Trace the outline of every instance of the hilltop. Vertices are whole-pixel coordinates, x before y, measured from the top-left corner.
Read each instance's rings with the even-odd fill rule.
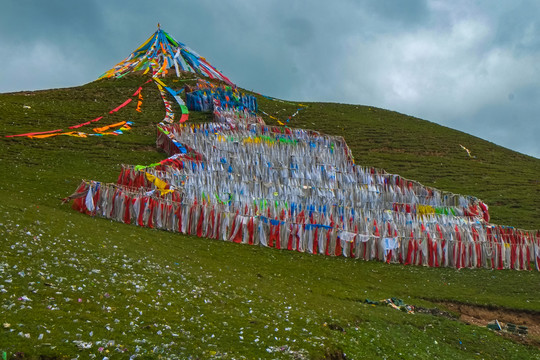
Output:
[[[125,120],[134,122],[130,132],[118,137],[99,138],[3,139],[0,158],[5,175],[0,181],[0,231],[6,240],[2,245],[0,261],[6,282],[2,312],[10,326],[0,341],[1,348],[36,355],[76,354],[82,343],[90,343],[94,354],[100,348],[133,354],[138,345],[141,352],[199,354],[203,357],[290,357],[294,356],[325,357],[325,353],[393,357],[433,354],[443,357],[467,358],[481,352],[487,357],[533,357],[537,350],[500,337],[483,328],[474,329],[449,318],[418,314],[413,316],[388,308],[363,305],[363,300],[401,297],[408,303],[432,308],[445,302],[516,311],[539,317],[538,273],[414,268],[321,257],[231,244],[150,230],[83,216],[59,201],[72,192],[82,178],[115,182],[121,164],[150,164],[166,157],[155,149],[155,124],[163,118],[163,104],[156,88],[146,87],[142,114],[130,111],[110,115],[110,122]],[[325,103],[311,103],[287,124],[292,127],[311,128],[328,134],[344,136],[358,164],[380,168],[440,189],[475,196],[489,204],[493,223],[540,230],[540,160],[505,149],[481,139],[419,119],[368,106]],[[125,100],[145,79],[133,74],[120,79],[104,79],[76,88],[0,94],[0,134],[53,129],[96,117]],[[298,109],[294,103],[273,101],[258,95],[259,108],[283,121]],[[191,112],[190,122],[210,121],[210,114]],[[468,148],[473,156],[469,157],[459,144]],[[42,333],[49,346],[37,339]],[[272,118],[264,118],[268,124],[276,123]],[[27,296],[32,302],[18,299]]]

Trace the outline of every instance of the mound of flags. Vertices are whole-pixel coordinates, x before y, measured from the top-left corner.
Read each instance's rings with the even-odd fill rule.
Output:
[[[156,32],[151,36],[125,59],[103,74],[100,78],[108,78],[112,77],[119,78],[133,72],[139,71],[146,73],[150,71],[157,75],[165,75],[173,70],[179,78],[182,72],[190,72],[213,79],[218,79],[228,84],[232,85],[231,81],[218,70],[211,65],[205,58],[201,56],[184,44],[176,40],[169,34],[161,29],[159,24]]]
[[[171,156],[151,166],[123,166],[116,185],[84,180],[75,193],[65,201],[73,199],[75,209],[93,216],[99,216],[131,224],[233,242],[322,255],[432,267],[477,268],[531,270],[533,266],[540,271],[540,233],[489,224],[489,212],[486,204],[474,197],[444,192],[378,169],[355,165],[351,152],[343,138],[325,135],[315,131],[241,122],[192,124],[162,122],[159,127],[157,144]]]

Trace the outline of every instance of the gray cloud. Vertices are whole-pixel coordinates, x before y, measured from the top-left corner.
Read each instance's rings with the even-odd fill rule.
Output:
[[[540,111],[540,4],[536,1],[452,1],[435,0],[398,2],[392,1],[343,1],[339,2],[270,0],[265,2],[241,1],[220,2],[205,0],[195,2],[166,0],[157,5],[146,1],[93,1],[77,2],[54,0],[39,2],[27,0],[8,0],[0,16],[0,41],[7,56],[0,71],[0,91],[6,91],[71,86],[91,81],[125,57],[149,36],[159,21],[165,30],[204,56],[240,86],[278,97],[297,100],[346,102],[377,106],[410,114],[470,133],[518,151],[540,157],[538,115]]]
[[[377,1],[364,1],[363,5],[367,11],[374,14],[382,20],[381,23],[392,23],[395,27],[396,23],[403,27],[417,26],[417,25],[422,24],[429,20],[430,14],[426,1],[422,0],[410,0],[405,3],[398,3],[392,0],[381,0]]]

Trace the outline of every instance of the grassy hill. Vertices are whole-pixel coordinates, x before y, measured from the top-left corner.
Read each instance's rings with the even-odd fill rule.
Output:
[[[52,357],[139,358],[261,358],[358,358],[539,358],[540,333],[524,338],[498,335],[484,327],[471,326],[459,321],[453,306],[466,304],[477,310],[517,314],[516,320],[528,318],[540,324],[540,274],[536,272],[437,269],[409,267],[318,256],[220,242],[136,227],[81,215],[60,201],[74,191],[82,178],[114,183],[121,164],[150,164],[166,157],[155,150],[155,125],[165,114],[156,86],[149,84],[144,88],[143,113],[134,112],[134,104],[101,120],[106,124],[124,120],[135,122],[132,131],[117,137],[75,138],[64,136],[40,140],[2,138],[0,192],[0,313],[2,320],[0,351],[23,352],[22,358]],[[345,137],[359,165],[378,167],[441,189],[479,197],[491,206],[492,222],[529,229],[540,229],[540,160],[517,153],[475,137],[425,121],[386,110],[354,105],[312,103],[288,124]],[[146,79],[131,75],[120,80],[105,80],[70,89],[0,94],[0,135],[61,128],[98,117],[123,102]],[[398,296],[407,303],[428,309],[439,308],[446,310],[409,314],[388,307],[365,304],[364,299],[376,300]],[[296,110],[296,105],[259,98],[260,109],[284,120]],[[190,120],[209,121],[209,114],[191,113]],[[466,146],[476,158],[469,158],[458,144]],[[170,86],[179,87],[185,83],[168,80]]]

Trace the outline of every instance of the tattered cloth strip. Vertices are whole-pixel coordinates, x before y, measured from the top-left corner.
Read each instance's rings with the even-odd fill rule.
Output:
[[[35,132],[27,133],[12,135],[7,135],[4,137],[29,137],[39,135],[49,134],[63,131],[63,129],[57,129],[55,130],[45,131],[39,132]]]
[[[183,101],[179,95],[183,90],[183,89],[179,91],[175,91],[166,85],[163,81],[158,78],[154,76],[153,79],[157,85],[165,105],[166,111],[168,115],[166,115],[165,122],[172,122],[174,119],[174,114],[171,115],[172,111],[172,107],[170,103],[166,98],[166,93],[162,90],[165,89],[176,101],[181,109],[181,114],[180,123],[183,123],[187,121],[189,117],[189,113],[188,108]]]
[[[97,133],[104,133],[108,130],[112,128],[119,127],[124,130],[129,130],[132,123],[130,122],[123,121],[121,122],[120,122],[102,127],[98,128],[94,128],[93,131]]]
[[[291,119],[298,115],[299,112],[304,109],[308,106],[301,103],[296,103],[275,98],[258,93],[255,93],[258,95],[270,100],[282,103],[298,106],[296,110],[292,115],[288,116],[284,122],[289,123]],[[264,111],[260,110],[263,114],[277,121],[279,125],[286,125],[280,119],[273,115],[269,114]]]
[[[330,256],[342,256],[358,259],[434,267],[473,268],[531,270],[531,262],[538,269],[540,258],[540,232],[527,232],[510,228],[487,226],[477,222],[454,221],[450,216],[422,217],[415,218],[394,212],[392,221],[385,219],[385,212],[365,211],[351,222],[349,218],[305,210],[293,212],[258,214],[256,205],[237,210],[230,202],[224,201],[214,204],[207,202],[191,202],[180,192],[175,190],[164,193],[158,189],[153,190],[94,182],[83,181],[75,193],[65,201],[72,199],[74,209],[95,216],[99,216],[131,224],[234,242]],[[344,231],[342,227],[353,227],[355,231]]]
[[[95,128],[92,130],[96,133],[90,133],[74,131],[48,134],[36,135],[28,136],[29,138],[34,139],[41,139],[56,136],[68,136],[85,138],[91,136],[97,136],[112,135],[117,136],[123,134],[123,131],[130,130],[132,124],[134,123],[130,122],[123,121],[118,123],[113,124],[103,127],[99,128]],[[120,127],[119,129],[109,132],[105,131],[116,127]]]
[[[173,110],[172,108],[172,104],[168,99],[163,87],[159,84],[157,84],[157,86],[160,92],[165,108],[165,116],[163,120],[162,119],[162,123],[173,123],[175,115]]]
[[[263,114],[277,121],[279,125],[283,126],[285,125],[287,125],[283,122],[278,118],[265,112],[265,111],[260,110]],[[303,110],[305,108],[298,108],[292,115],[288,116],[286,120],[284,121],[287,123],[289,123],[292,118],[298,115],[299,111]]]
[[[139,93],[138,96],[138,101],[136,109],[137,112],[142,112],[141,107],[143,103],[143,98],[142,93]]]
[[[115,113],[116,112],[130,103],[130,102],[134,99],[130,98],[128,99],[123,103],[116,108],[110,111],[109,110],[109,114]]]
[[[69,129],[74,129],[79,128],[84,126],[89,125],[94,122],[97,122],[103,118],[103,116],[101,116],[94,119],[80,124],[74,125],[69,127]]]

